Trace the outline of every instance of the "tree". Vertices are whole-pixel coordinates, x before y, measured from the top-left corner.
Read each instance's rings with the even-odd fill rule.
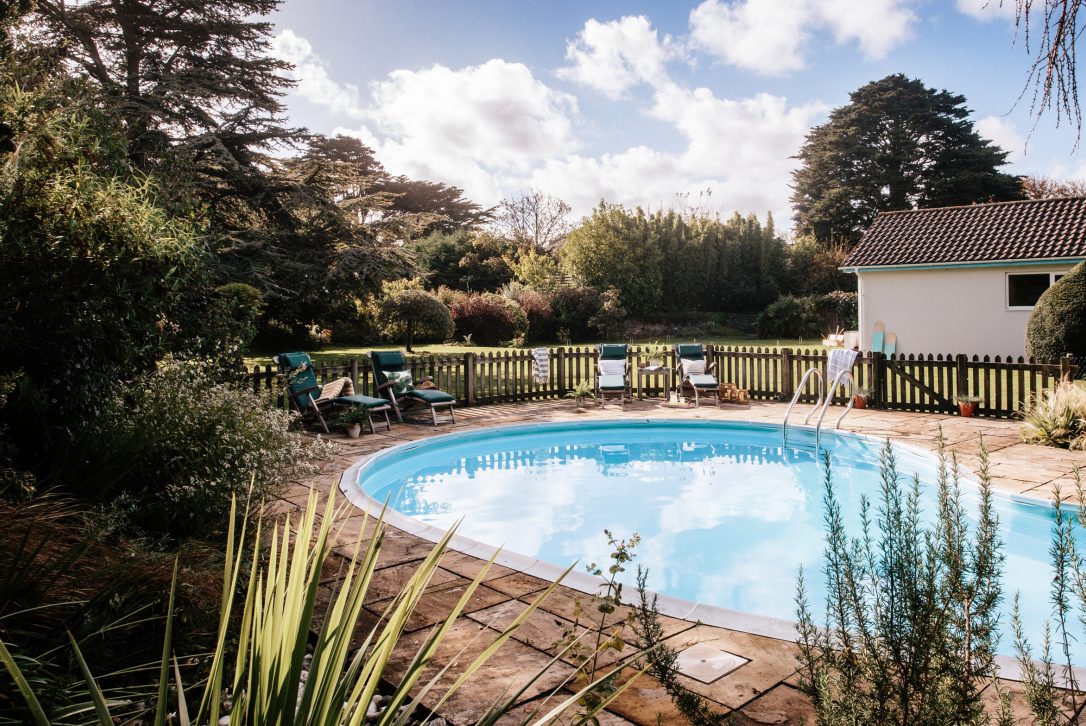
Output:
[[[1079,263],[1067,274],[1058,280],[1041,295],[1032,312],[1027,325],[1026,338],[1026,355],[1041,361],[1054,361],[1068,354],[1078,357],[1086,356],[1086,263]]]
[[[496,290],[512,279],[513,274],[509,264],[510,250],[506,240],[483,230],[472,237],[470,249],[459,262],[461,287],[470,291],[491,291]]]
[[[412,353],[412,344],[416,337],[439,341],[448,339],[453,333],[453,321],[448,308],[435,296],[420,290],[404,290],[389,297],[381,304],[380,315],[388,335],[404,338],[406,350]]]
[[[498,229],[516,245],[523,252],[543,252],[555,249],[572,229],[569,217],[572,210],[568,204],[559,198],[547,195],[535,189],[520,196],[503,200],[499,206],[495,222]]]
[[[459,262],[472,250],[471,234],[465,230],[458,230],[450,233],[435,231],[415,241],[412,246],[419,273],[425,277],[428,284],[432,289],[443,286],[455,289],[463,288],[463,272]]]
[[[1057,124],[1064,119],[1074,121],[1077,132],[1081,136],[1082,116],[1078,94],[1076,52],[1078,33],[1078,13],[1082,8],[1084,0],[1014,0],[1016,12],[1016,28],[1025,35],[1026,52],[1036,52],[1025,83],[1024,95],[1032,86],[1031,112],[1038,117],[1054,107],[1057,115]],[[1033,21],[1039,14],[1043,19],[1039,25]],[[1001,7],[1005,0],[998,0]]]
[[[1042,176],[1024,176],[1021,181],[1023,195],[1028,199],[1044,199],[1078,197],[1086,196],[1086,180],[1076,179],[1060,180]]]
[[[925,87],[921,81],[896,74],[868,84],[849,95],[852,102],[831,112],[829,121],[810,130],[798,157],[802,164],[793,174],[793,205],[797,234],[813,236],[820,244],[854,244],[880,211],[936,207],[1023,198],[1017,178],[999,171],[1008,155],[976,134],[963,96]]]

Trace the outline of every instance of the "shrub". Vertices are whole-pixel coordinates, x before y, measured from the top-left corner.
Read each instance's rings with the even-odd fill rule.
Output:
[[[852,330],[858,328],[858,294],[854,292],[848,292],[836,290],[815,297],[815,305],[821,326],[820,331],[831,331],[839,329]]]
[[[183,538],[193,530],[208,534],[225,521],[231,495],[246,492],[252,482],[257,497],[272,494],[289,481],[314,470],[313,459],[321,454],[325,445],[290,432],[291,413],[269,407],[268,400],[241,388],[215,383],[205,368],[197,364],[168,360],[156,370],[142,375],[106,400],[104,412],[84,430],[88,465],[83,477],[85,496],[99,501],[125,494],[136,501],[135,524],[149,531],[164,532]]]
[[[589,321],[598,313],[602,305],[602,298],[599,291],[588,286],[562,287],[555,291],[552,304],[554,312],[556,326],[567,330],[572,340],[583,340],[594,337],[594,331]]]
[[[450,288],[443,285],[438,287],[433,294],[451,310],[453,305],[464,301],[468,298],[469,294],[461,290]]]
[[[1039,396],[1029,402],[1027,409],[1023,415],[1022,437],[1025,442],[1072,449],[1086,450],[1086,385],[1081,383],[1061,382],[1053,389],[1042,391]]]
[[[526,334],[529,326],[528,319],[524,311],[518,303],[493,293],[483,293],[476,295],[472,295],[455,304],[451,310],[456,329],[456,335],[460,338],[470,337],[477,345],[501,345]]]
[[[1053,361],[1068,354],[1078,357],[1086,356],[1086,263],[1080,263],[1043,293],[1034,308],[1027,325],[1026,338],[1026,355],[1041,361]]]
[[[620,335],[622,326],[626,319],[627,312],[621,301],[621,292],[615,288],[610,288],[601,295],[601,306],[597,313],[590,319],[590,323],[603,337],[612,337]]]
[[[533,340],[544,341],[553,339],[555,332],[555,318],[551,297],[543,293],[530,289],[524,289],[517,300],[527,316],[528,322],[528,337]]]
[[[816,306],[815,299],[811,297],[799,298],[789,295],[785,295],[769,305],[758,317],[757,324],[759,336],[765,338],[784,338],[816,336],[821,333]]]
[[[406,349],[411,352],[413,342],[416,337],[423,341],[442,341],[448,339],[453,333],[454,327],[449,308],[435,296],[420,290],[404,290],[386,299],[380,307],[379,321],[387,335],[404,338],[406,342]]]

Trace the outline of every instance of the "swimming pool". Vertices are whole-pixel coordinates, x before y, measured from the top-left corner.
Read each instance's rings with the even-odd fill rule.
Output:
[[[649,568],[649,587],[663,595],[668,613],[711,622],[724,612],[729,625],[790,639],[798,566],[805,568],[812,606],[820,617],[825,591],[821,573],[824,544],[823,473],[810,429],[790,429],[788,447],[783,447],[780,426],[723,422],[642,419],[555,423],[501,427],[440,436],[384,450],[348,474],[373,503],[389,500],[393,509],[409,518],[395,523],[432,540],[462,518],[460,534],[475,541],[473,554],[485,554],[492,546],[521,555],[519,563],[540,574],[557,572],[574,562],[605,562],[609,551],[603,529],[624,538],[637,531],[642,539],[635,561]],[[1054,514],[1046,503],[997,494],[995,500],[1006,557],[1003,582],[1006,602],[1016,590],[1030,641],[1039,645],[1044,621],[1050,614],[1048,549]],[[880,441],[852,434],[823,433],[820,444],[830,455],[836,491],[851,535],[859,534],[858,513],[861,493],[878,503]],[[928,452],[895,444],[898,474],[909,477],[916,473],[923,482],[925,515],[935,517],[937,458]],[[973,485],[964,484],[967,511],[975,514],[977,497]],[[1013,653],[1007,616],[1000,652]],[[632,585],[634,567],[626,573]]]

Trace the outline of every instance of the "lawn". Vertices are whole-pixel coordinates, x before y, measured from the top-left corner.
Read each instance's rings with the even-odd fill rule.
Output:
[[[717,346],[733,346],[805,349],[822,350],[821,340],[781,339],[763,339],[732,336],[723,337],[691,338],[691,342],[700,342]],[[393,344],[375,344],[360,346],[334,346],[308,351],[317,364],[367,356],[370,350],[400,347]],[[415,346],[414,355],[430,355],[500,352],[522,349],[496,346],[470,346],[454,344],[427,344]],[[271,352],[262,355],[257,354],[247,358],[245,362],[248,367],[271,364]],[[657,343],[668,346],[685,341],[673,340],[634,339],[629,341],[633,346]],[[593,347],[604,341],[578,342],[568,347],[576,348]],[[559,347],[555,342],[526,345],[524,349],[535,347]]]

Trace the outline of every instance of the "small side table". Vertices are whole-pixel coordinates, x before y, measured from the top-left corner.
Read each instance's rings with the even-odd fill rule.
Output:
[[[671,394],[672,367],[667,366],[646,367],[637,367],[637,394],[638,400],[643,400],[643,379],[647,377],[658,376],[663,375],[664,379],[663,388],[665,401],[670,400]]]

